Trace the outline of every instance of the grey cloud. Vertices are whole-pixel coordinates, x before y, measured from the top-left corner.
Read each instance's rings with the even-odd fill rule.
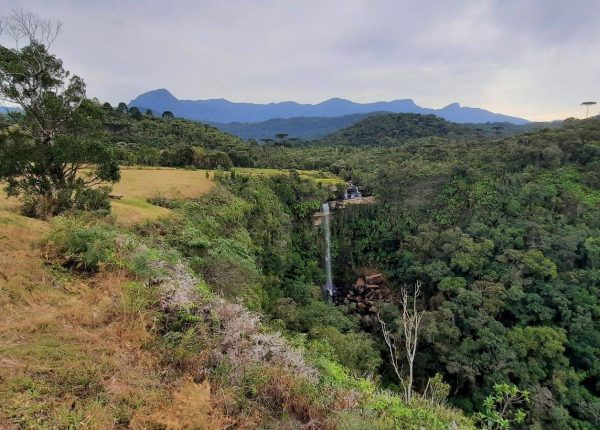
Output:
[[[316,0],[162,1],[106,0],[101,2],[24,0],[3,0],[3,10],[26,8],[46,17],[59,18],[64,22],[64,33],[53,48],[70,69],[86,79],[89,94],[110,102],[127,101],[141,92],[160,87],[168,88],[179,98],[199,99],[224,97],[232,100],[261,102],[289,100],[314,103],[333,96],[365,101],[413,98],[422,105],[437,107],[456,101],[522,117],[546,119],[580,114],[579,103],[585,98],[598,98],[600,27],[596,25],[600,17],[597,1],[517,0],[438,1],[358,0]]]

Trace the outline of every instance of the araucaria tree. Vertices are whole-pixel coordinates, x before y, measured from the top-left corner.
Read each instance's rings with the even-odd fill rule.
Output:
[[[118,165],[109,147],[101,143],[101,118],[104,113],[101,107],[86,99],[85,84],[81,78],[71,74],[64,68],[61,60],[47,51],[60,31],[60,23],[44,20],[29,12],[15,11],[1,21],[1,35],[14,41],[14,48],[0,44],[0,99],[18,106],[22,112],[10,115],[10,125],[0,132],[0,180],[7,181],[6,189],[9,195],[21,197],[24,201],[24,212],[40,217],[52,216],[70,208],[87,209],[109,208],[107,187],[94,188],[94,186],[117,181],[120,177]]]
[[[581,105],[586,106],[586,118],[588,118],[589,114],[589,110],[590,106],[596,105],[598,103],[594,101],[585,101],[581,103]]]

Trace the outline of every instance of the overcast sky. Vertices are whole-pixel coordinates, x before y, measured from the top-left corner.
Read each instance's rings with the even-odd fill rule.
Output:
[[[226,98],[233,101],[268,102],[290,100],[313,103],[337,96],[361,102],[412,98],[420,106],[438,108],[454,102],[535,120],[546,120],[585,115],[582,100],[600,100],[600,0],[474,0],[470,1],[430,0],[241,0],[237,1],[129,0],[78,1],[74,0],[2,0],[0,11],[3,15],[15,7],[31,10],[43,17],[60,19],[64,23],[63,32],[52,48],[71,71],[83,77],[88,86],[88,95],[113,103],[130,100],[142,92],[165,87],[180,99]]]

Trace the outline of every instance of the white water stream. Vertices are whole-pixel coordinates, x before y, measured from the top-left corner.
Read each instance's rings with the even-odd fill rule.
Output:
[[[325,291],[327,292],[328,298],[332,298],[333,292],[332,271],[331,262],[330,239],[330,208],[328,202],[322,204],[323,221],[322,226],[323,224],[325,243],[326,248],[325,251],[325,258],[326,278]]]

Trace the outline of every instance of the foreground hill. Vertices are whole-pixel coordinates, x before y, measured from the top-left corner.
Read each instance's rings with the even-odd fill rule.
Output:
[[[410,113],[433,114],[451,121],[462,123],[508,122],[516,124],[524,124],[528,122],[524,119],[496,113],[477,108],[463,107],[456,103],[451,104],[441,109],[424,108],[417,105],[410,99],[395,100],[387,102],[359,103],[339,98],[335,98],[316,104],[302,104],[290,101],[266,104],[244,103],[237,103],[222,99],[200,100],[179,100],[166,89],[160,89],[141,94],[130,102],[129,106],[135,106],[139,108],[150,109],[160,114],[164,111],[171,111],[177,116],[184,118],[215,123],[246,122],[258,122],[276,118],[311,117],[332,117],[355,114],[378,112]]]

